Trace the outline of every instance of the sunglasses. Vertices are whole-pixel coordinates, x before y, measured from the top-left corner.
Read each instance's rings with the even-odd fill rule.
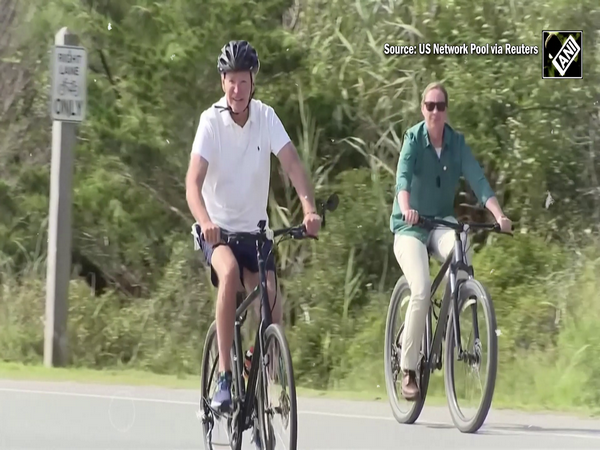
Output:
[[[437,106],[437,110],[441,112],[445,111],[446,107],[446,103],[444,102],[424,102],[426,109],[430,112],[434,110]]]

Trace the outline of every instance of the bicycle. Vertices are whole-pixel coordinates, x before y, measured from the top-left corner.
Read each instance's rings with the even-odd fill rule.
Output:
[[[474,433],[481,427],[486,418],[490,408],[495,387],[498,358],[498,349],[495,312],[491,296],[481,282],[475,280],[473,267],[467,264],[465,249],[467,232],[472,229],[481,229],[512,235],[512,233],[503,233],[498,224],[456,223],[434,218],[420,216],[418,225],[431,229],[436,225],[445,226],[455,231],[455,246],[445,260],[431,286],[430,305],[426,318],[425,332],[421,344],[421,355],[417,370],[417,382],[420,394],[406,413],[401,411],[395,393],[395,387],[400,369],[400,351],[404,321],[394,337],[393,328],[395,316],[401,304],[402,294],[410,289],[405,276],[401,276],[394,288],[387,313],[384,357],[386,388],[393,415],[399,423],[412,424],[417,420],[424,406],[431,373],[442,368],[442,341],[445,340],[445,359],[444,382],[447,401],[454,425],[463,433]],[[477,300],[472,301],[472,297],[480,298],[488,327],[487,337],[490,354],[488,361],[485,393],[474,417],[470,420],[466,419],[461,411],[456,397],[454,369],[454,347],[458,350],[456,359],[469,365],[479,365],[481,361],[481,344],[477,314]],[[461,310],[471,305],[475,339],[473,349],[463,349],[458,315]],[[449,278],[441,303],[433,301],[434,296],[449,267]],[[457,279],[459,269],[467,273],[467,279]],[[432,314],[438,321],[432,337]],[[437,316],[434,310],[434,306],[439,307]]]
[[[272,317],[267,294],[265,262],[268,257],[263,256],[263,245],[267,240],[272,240],[276,237],[297,239],[311,238],[317,240],[319,238],[307,235],[304,225],[274,230],[265,230],[265,220],[258,223],[259,231],[255,233],[228,233],[221,231],[221,235],[225,242],[246,240],[256,244],[259,272],[259,285],[244,299],[238,294],[233,346],[231,351],[232,371],[232,407],[230,413],[221,413],[210,407],[211,393],[209,389],[210,382],[218,366],[218,355],[209,372],[208,354],[213,341],[216,336],[216,322],[213,321],[207,333],[203,353],[200,406],[204,440],[207,450],[213,450],[212,434],[216,417],[226,417],[231,450],[240,450],[242,443],[242,433],[251,428],[255,439],[258,437],[262,450],[270,450],[274,448],[274,434],[271,421],[274,413],[289,413],[290,441],[286,448],[296,450],[297,444],[297,402],[291,355],[283,329],[280,325],[272,323]],[[289,390],[289,399],[284,399],[284,407],[270,408],[267,404],[266,380],[269,357],[266,350],[271,340],[277,340],[287,375],[284,381]],[[241,328],[246,319],[248,307],[260,296],[261,311],[247,383],[243,376],[243,358],[241,339]],[[325,203],[320,203],[321,228],[326,228],[326,211],[333,211],[338,207],[339,197],[334,192]]]

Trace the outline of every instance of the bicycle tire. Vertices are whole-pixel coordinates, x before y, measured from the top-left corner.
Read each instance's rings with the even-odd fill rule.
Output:
[[[238,390],[238,385],[246,384],[243,375],[243,367],[244,355],[241,348],[238,349],[234,338],[230,351],[230,355],[232,378],[231,388],[232,406],[232,411],[231,416],[228,420],[228,428],[230,436],[230,446],[232,450],[242,450],[242,441],[243,431],[239,418],[242,413],[243,405],[240,393]]]
[[[208,384],[209,373],[211,370],[209,358],[210,349],[216,336],[216,322],[213,321],[206,334],[203,351],[201,370],[201,391],[199,411],[202,415],[202,428],[204,444],[207,450],[213,450],[212,442],[209,433],[210,427],[212,426],[214,431],[215,419],[209,405],[210,399],[210,394]]]
[[[453,369],[454,364],[458,361],[454,354],[454,330],[450,315],[446,333],[446,344],[444,372],[445,388],[450,414],[455,425],[462,433],[474,433],[482,426],[489,412],[493,398],[496,380],[498,359],[498,347],[496,331],[496,317],[491,297],[485,287],[475,279],[468,279],[461,283],[459,290],[458,305],[459,312],[464,302],[474,296],[481,300],[486,319],[489,354],[487,368],[485,393],[474,417],[470,420],[465,420],[459,408],[456,396]]]
[[[258,387],[255,398],[255,408],[257,432],[261,443],[261,448],[268,450],[272,449],[272,445],[269,443],[270,435],[267,431],[267,425],[269,428],[270,433],[272,428],[270,422],[267,416],[265,401],[268,398],[266,390],[265,377],[266,372],[263,364],[261,368],[258,383]],[[263,444],[267,442],[267,446]]]
[[[273,339],[277,341],[280,349],[280,356],[283,357],[283,361],[287,375],[285,380],[289,393],[289,408],[290,442],[285,447],[289,450],[297,450],[298,415],[297,408],[297,402],[292,360],[289,346],[282,327],[278,324],[273,323],[266,328],[264,336],[264,344],[265,354],[269,354],[270,341]],[[268,418],[265,425],[269,427],[269,430],[262,430],[262,436],[268,435],[268,445],[264,446],[265,450],[274,448],[273,444],[271,440],[273,436],[273,428],[271,424],[271,414],[267,414]],[[264,387],[266,392],[267,383],[265,379]],[[270,407],[263,404],[266,410]],[[262,373],[266,375],[266,369]]]
[[[395,339],[394,332],[394,322],[397,311],[400,306],[401,294],[406,290],[410,290],[408,283],[405,277],[401,276],[393,290],[388,310],[386,321],[384,352],[384,369],[387,395],[394,417],[399,423],[406,424],[413,424],[418,418],[424,406],[427,394],[427,390],[429,381],[430,371],[426,369],[426,361],[422,354],[420,369],[420,375],[419,379],[420,395],[418,399],[413,402],[408,412],[404,413],[400,410],[396,396],[392,371],[392,344]],[[404,330],[404,320],[400,328],[402,333]],[[422,344],[422,350],[425,340],[423,337]],[[428,313],[431,314],[431,308]]]
[[[208,375],[212,367],[208,367],[209,363],[208,357],[213,340],[217,338],[216,321],[213,321],[210,326],[207,332],[204,344],[201,371],[201,387],[200,410],[203,416],[202,430],[204,443],[207,450],[215,450],[208,432],[209,432],[211,425],[214,432],[215,420],[214,413],[210,407],[211,393],[207,385],[208,381]],[[232,450],[241,450],[241,444],[242,433],[233,422],[237,416],[227,418],[228,431]],[[236,371],[232,369],[232,397],[235,401],[236,381]],[[233,345],[231,351],[231,361],[234,361],[233,356],[236,347]],[[218,367],[213,375],[217,376]],[[218,449],[223,445],[217,445]],[[206,423],[204,418],[207,419]]]
[[[254,411],[255,429],[252,431],[258,434],[253,437],[260,440],[260,448],[266,450],[271,450],[272,446],[269,440],[270,436],[267,432],[267,428],[270,424],[266,407],[266,401],[268,398],[266,382],[266,369],[264,363],[264,355],[260,354],[261,359],[258,372],[257,384],[254,399]],[[265,346],[264,336],[263,334],[261,346],[264,350]],[[254,356],[258,357],[259,355],[255,352]]]

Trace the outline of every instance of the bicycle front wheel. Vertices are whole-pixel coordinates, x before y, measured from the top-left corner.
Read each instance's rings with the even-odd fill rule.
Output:
[[[446,331],[446,344],[444,376],[447,399],[452,419],[456,427],[463,433],[474,433],[483,425],[492,403],[497,373],[498,349],[495,313],[491,297],[483,285],[474,279],[463,281],[459,288],[457,316],[460,340],[464,354],[462,360],[459,360],[458,350],[455,345],[455,328],[450,314]],[[466,380],[472,376],[475,387],[471,388],[458,386],[463,375]],[[477,401],[473,397],[479,391],[482,397]],[[482,368],[485,374],[480,374]]]
[[[297,450],[297,406],[296,391],[291,356],[287,340],[281,326],[277,324],[271,324],[266,330],[264,336],[264,370],[263,370],[265,393],[263,400],[266,419],[263,432],[267,442],[263,448],[270,450]]]
[[[211,397],[211,393],[214,389],[216,385],[216,380],[218,373],[218,353],[216,335],[216,323],[213,321],[207,332],[204,345],[201,370],[201,391],[199,408],[199,412],[201,416],[204,444],[207,450],[213,450],[213,432],[217,423],[217,419],[214,413],[210,407]]]
[[[207,450],[211,450],[228,445],[234,450],[241,450],[241,432],[236,422],[237,415],[219,413],[213,410],[210,405],[217,384],[219,359],[216,326],[216,322],[213,320],[207,332],[204,345],[201,369],[201,390],[199,412],[201,417],[204,446]],[[233,370],[232,396],[234,400],[238,397],[236,379],[236,371]],[[231,354],[232,362],[235,349],[233,345]]]

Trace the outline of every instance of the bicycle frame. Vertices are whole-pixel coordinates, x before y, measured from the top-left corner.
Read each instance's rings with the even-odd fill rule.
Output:
[[[256,239],[256,245],[259,274],[259,285],[247,296],[236,310],[236,317],[234,329],[234,344],[237,356],[233,361],[236,369],[237,390],[242,407],[240,411],[243,431],[250,427],[250,420],[254,407],[253,401],[256,397],[257,381],[264,352],[263,334],[268,326],[272,323],[272,315],[268,297],[266,273],[266,262],[263,253],[263,244],[262,239]],[[247,383],[248,389],[246,393],[242,376],[243,372],[243,355],[241,333],[241,327],[245,320],[245,314],[248,307],[259,295],[261,300],[261,314],[259,326],[256,333],[253,355]],[[262,220],[259,224],[260,231],[263,232],[266,222]]]
[[[454,343],[458,351],[458,360],[462,360],[464,353],[462,348],[458,315],[458,296],[460,284],[466,280],[459,280],[457,276],[459,270],[466,271],[469,280],[474,278],[474,271],[472,265],[467,264],[466,253],[463,248],[466,244],[466,236],[470,225],[458,225],[453,229],[455,236],[454,248],[444,262],[433,282],[431,288],[430,299],[434,296],[449,267],[449,278],[441,304],[438,319],[432,342],[431,337],[433,302],[431,299],[431,306],[427,316],[425,339],[425,345],[427,369],[432,372],[436,369],[441,369],[442,342],[448,323],[448,312],[451,304],[452,305],[450,325],[454,327]],[[476,311],[473,312],[475,338],[479,340]]]
[[[265,385],[258,385],[259,375],[266,375],[262,368],[265,350],[263,335],[272,323],[272,315],[267,288],[266,259],[263,253],[264,249],[264,243],[270,240],[274,241],[276,236],[289,237],[296,239],[312,238],[318,240],[316,236],[307,236],[305,226],[301,225],[275,230],[266,231],[266,220],[261,220],[258,224],[259,234],[251,233],[251,239],[255,242],[259,276],[259,284],[240,302],[242,294],[238,293],[235,314],[233,348],[235,354],[232,357],[232,371],[236,374],[234,381],[237,395],[232,418],[241,432],[245,431],[251,427],[251,420],[257,396],[257,390]],[[247,384],[243,381],[243,357],[241,329],[246,317],[246,311],[250,305],[258,297],[260,297],[261,305],[260,323],[255,336],[254,350]],[[322,222],[321,226],[325,229],[326,219],[326,211],[334,212],[340,199],[334,192],[325,202],[318,201]],[[196,249],[200,248],[200,239],[201,231],[198,224],[194,224],[192,235],[196,237],[195,245]],[[228,241],[238,235],[240,239],[244,239],[249,233],[231,233],[225,232]],[[216,360],[213,366],[213,373],[216,366]],[[225,230],[221,230],[222,237]],[[264,389],[260,395],[265,394]],[[219,414],[213,409],[213,413]]]

